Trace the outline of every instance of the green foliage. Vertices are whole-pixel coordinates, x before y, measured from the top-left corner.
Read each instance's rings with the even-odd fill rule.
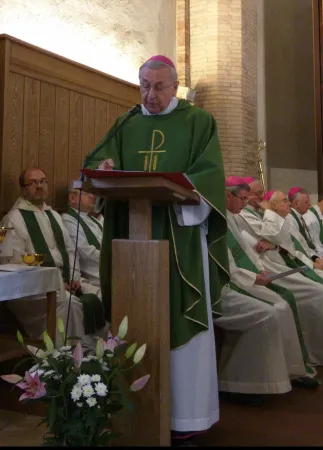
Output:
[[[42,401],[46,406],[46,413],[41,422],[47,425],[48,431],[44,437],[44,446],[107,446],[116,435],[112,427],[112,418],[116,413],[134,412],[134,408],[129,387],[131,383],[130,378],[131,370],[134,366],[133,357],[137,349],[137,343],[128,344],[119,337],[124,336],[127,331],[128,323],[127,319],[122,322],[118,332],[120,336],[113,337],[110,332],[107,341],[99,340],[95,351],[83,351],[80,343],[55,350],[52,340],[45,331],[44,340],[47,350],[41,358],[37,351],[32,352],[32,357],[25,360],[24,369],[34,378],[38,373],[39,379],[37,383],[44,386],[43,396],[25,399],[24,401]],[[61,335],[66,334],[61,321],[59,325]],[[18,339],[23,344],[22,336],[17,332]]]

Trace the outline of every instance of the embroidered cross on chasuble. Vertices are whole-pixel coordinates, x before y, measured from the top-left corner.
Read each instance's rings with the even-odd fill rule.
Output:
[[[165,137],[162,131],[153,129],[153,131],[150,150],[142,150],[137,153],[144,154],[144,171],[149,172],[155,171],[157,169],[158,159],[158,154],[167,152],[160,148],[164,145]]]
[[[176,172],[185,173],[198,192],[212,207],[208,220],[208,247],[212,309],[215,314],[221,314],[221,289],[229,281],[226,241],[225,196],[223,167],[215,120],[209,113],[191,105],[185,100],[180,100],[177,107],[169,114],[159,115],[136,115],[87,163],[86,167],[96,169],[102,160],[109,158],[113,159],[116,170],[156,172]],[[152,240],[168,240],[170,247],[169,257],[170,291],[170,317],[171,349],[178,348],[186,344],[196,335],[208,329],[208,316],[205,292],[205,285],[201,247],[201,232],[198,226],[179,226],[174,210],[170,205],[157,204],[152,207]],[[128,205],[121,202],[109,201],[105,210],[104,230],[101,254],[100,275],[103,303],[106,309],[107,319],[111,319],[111,293],[112,239],[129,239],[129,224]],[[123,117],[119,117],[109,133],[113,133]]]

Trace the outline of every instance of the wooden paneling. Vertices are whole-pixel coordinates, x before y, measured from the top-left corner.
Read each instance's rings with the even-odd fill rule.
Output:
[[[18,177],[23,168],[38,166],[46,172],[49,180],[49,196],[48,203],[60,211],[65,210],[67,186],[74,179],[79,177],[79,172],[86,154],[93,149],[113,124],[118,116],[131,108],[140,98],[138,86],[122,81],[5,35],[0,35],[0,148],[2,165],[0,171],[0,217],[9,210],[19,194]]]
[[[40,81],[25,77],[24,84],[24,108],[23,113],[24,117],[23,138],[23,167],[37,167],[39,159],[38,157],[39,147],[39,132],[40,110]]]
[[[107,129],[110,129],[114,123],[117,117],[118,117],[117,104],[111,103],[108,104],[107,119]]]
[[[70,91],[70,107],[69,130],[69,142],[68,165],[68,182],[79,177],[80,169],[82,165],[82,136],[83,126],[82,122],[83,108],[83,95],[73,91]]]
[[[92,96],[105,99],[105,98],[120,104],[128,105],[128,102],[135,103],[138,101],[138,88],[132,84],[121,80],[67,59],[43,50],[19,40],[9,37],[12,43],[11,58],[11,62],[12,70],[38,79],[39,74],[46,81],[57,83],[71,83],[81,89],[83,93],[88,93],[88,90],[92,91]]]
[[[95,120],[95,136],[96,142],[100,141],[105,135],[107,132],[107,111],[108,105],[106,101],[100,99],[96,99]]]
[[[13,203],[19,194],[18,178],[23,166],[23,128],[24,106],[24,87],[25,81],[23,76],[14,74],[10,74],[9,87],[9,120],[10,128],[4,130],[6,135],[2,155],[2,172],[1,195],[1,205],[2,211],[6,211],[11,208]]]
[[[49,203],[52,204],[54,192],[54,163],[55,141],[55,86],[47,83],[41,82],[40,89],[40,110],[39,133],[39,166],[46,172],[49,182]]]
[[[96,99],[89,96],[83,95],[83,120],[82,143],[82,161],[84,161],[85,156],[92,150],[93,150],[97,141],[95,135],[96,113]]]
[[[55,188],[54,197],[55,195],[54,204],[56,208],[65,208],[65,197],[68,180],[68,163],[69,141],[69,129],[70,107],[69,91],[66,89],[57,87],[56,92],[55,124],[55,147],[54,156],[55,160],[54,173],[54,182]]]

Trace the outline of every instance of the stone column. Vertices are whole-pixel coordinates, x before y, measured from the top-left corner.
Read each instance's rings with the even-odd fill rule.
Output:
[[[190,0],[190,65],[191,87],[197,91],[195,104],[209,111],[216,118],[226,171],[227,175],[257,175],[257,54],[257,0]],[[181,62],[178,53],[178,62]]]

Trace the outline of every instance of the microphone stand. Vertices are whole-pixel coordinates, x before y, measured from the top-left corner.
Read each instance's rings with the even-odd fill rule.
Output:
[[[80,221],[79,223],[82,189],[82,185],[85,180],[85,177],[83,171],[89,161],[110,141],[130,119],[141,111],[141,104],[136,104],[128,113],[115,129],[112,133],[107,135],[100,145],[87,155],[83,163],[81,175],[79,180],[80,184],[79,191],[79,198],[77,212],[77,216],[78,216],[76,233],[75,246],[72,274],[70,282],[72,284],[74,280],[75,270],[76,265],[78,244],[79,229]],[[65,341],[64,345],[66,345],[68,327],[70,312],[72,296],[72,288],[70,291],[67,317],[65,329],[66,330]]]

